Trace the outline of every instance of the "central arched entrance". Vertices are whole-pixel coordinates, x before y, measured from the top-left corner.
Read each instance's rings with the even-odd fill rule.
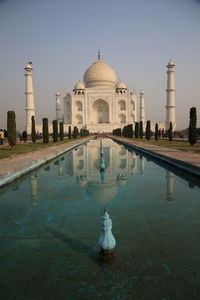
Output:
[[[105,123],[109,123],[109,107],[108,103],[105,100],[99,99],[95,101],[93,105],[93,114],[92,121],[94,124]]]

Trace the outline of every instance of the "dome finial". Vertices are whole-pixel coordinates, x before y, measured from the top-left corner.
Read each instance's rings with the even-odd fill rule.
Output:
[[[100,48],[98,51],[98,60],[100,60]]]

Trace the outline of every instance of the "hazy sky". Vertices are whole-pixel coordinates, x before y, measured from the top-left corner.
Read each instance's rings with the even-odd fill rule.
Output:
[[[121,78],[127,85],[129,89],[135,88],[138,92],[143,88],[145,92],[145,102],[146,120],[165,121],[166,89],[166,65],[170,58],[176,63],[175,81],[176,95],[176,115],[177,127],[180,129],[188,126],[189,114],[190,107],[195,106],[197,110],[198,126],[200,126],[200,1],[194,0],[94,0],[33,0],[0,0],[0,98],[1,104],[0,127],[6,128],[7,110],[15,110],[17,118],[17,127],[23,130],[25,123],[25,89],[24,66],[30,59],[33,63],[36,115],[37,123],[41,123],[41,117],[48,117],[51,122],[55,117],[55,92],[59,91],[64,95],[64,90],[71,91],[75,83],[82,78],[85,70],[97,57],[97,50],[101,49],[101,58],[114,69],[118,79]]]

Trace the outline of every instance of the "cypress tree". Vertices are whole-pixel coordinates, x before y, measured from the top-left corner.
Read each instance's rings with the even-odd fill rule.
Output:
[[[149,140],[150,140],[151,134],[151,125],[149,119],[146,124],[146,139]]]
[[[64,129],[63,122],[61,122],[59,123],[60,131],[60,141],[63,141],[64,137]]]
[[[42,119],[43,121],[43,143],[49,143],[49,137],[48,122],[48,118],[44,118]]]
[[[53,120],[52,125],[53,123],[53,142],[58,142],[58,124],[57,120]]]
[[[158,140],[158,123],[156,123],[155,126],[155,140]]]
[[[84,136],[83,129],[82,127],[80,130],[80,137],[83,137]]]
[[[31,118],[31,129],[32,135],[31,133],[32,142],[35,143],[36,143],[36,138],[37,140],[36,134],[35,123],[35,119],[33,115]]]
[[[172,122],[170,122],[168,134],[169,141],[172,141]]]
[[[139,126],[139,134],[140,138],[143,138],[143,123],[144,122],[140,121]]]
[[[13,111],[8,111],[7,114],[7,126],[8,142],[11,147],[13,147],[15,144],[16,146],[16,129],[15,112]]]
[[[72,133],[73,138],[77,138],[77,127],[75,126],[73,130],[73,135]]]
[[[79,135],[79,131],[77,127],[76,128],[76,137],[80,136]]]
[[[137,122],[135,122],[135,138],[138,138],[139,136],[139,123]]]
[[[131,138],[133,137],[133,125],[131,124],[130,123],[127,127],[128,133],[128,137]]]
[[[68,138],[71,139],[71,126],[69,126]]]
[[[197,141],[197,131],[196,122],[197,124],[196,108],[194,107],[193,106],[190,110],[190,114],[189,131],[189,136],[188,138],[190,145],[194,145]]]

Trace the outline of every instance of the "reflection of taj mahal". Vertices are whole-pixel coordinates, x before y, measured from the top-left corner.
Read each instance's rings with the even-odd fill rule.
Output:
[[[103,139],[102,146],[105,169],[105,171],[101,173],[100,166],[100,140],[93,140],[88,143],[86,147],[85,145],[80,146],[75,150],[68,153],[66,159],[62,158],[58,159],[54,164],[57,168],[57,174],[59,178],[67,179],[70,177],[75,177],[75,186],[72,186],[73,192],[73,200],[82,198],[84,191],[88,196],[88,197],[100,205],[104,205],[109,202],[112,201],[117,194],[119,187],[125,185],[131,176],[144,176],[145,164],[145,160],[143,156],[139,156],[133,151],[128,151],[121,145],[114,142],[110,139]],[[166,192],[167,201],[172,201],[173,197],[173,185],[174,175],[167,171],[166,181],[167,183],[167,194]],[[31,178],[32,194],[33,202],[36,202],[37,194],[37,176],[33,175]],[[52,177],[53,180],[50,188],[57,188],[57,183],[54,177]],[[52,172],[50,167],[49,167],[44,170]],[[59,190],[62,194],[62,189],[60,186]],[[66,188],[64,185],[64,192]]]

